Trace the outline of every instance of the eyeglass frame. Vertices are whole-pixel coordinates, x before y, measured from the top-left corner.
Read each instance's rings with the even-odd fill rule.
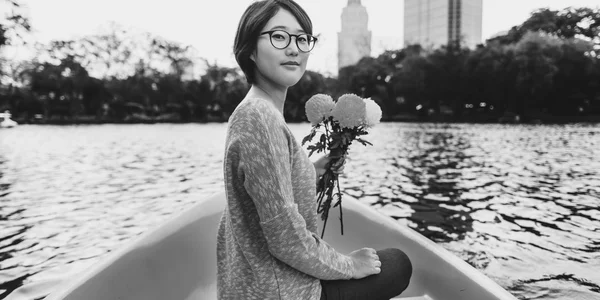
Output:
[[[261,35],[268,34],[271,45],[276,49],[282,50],[288,47],[291,43],[292,37],[295,37],[296,45],[299,51],[304,52],[302,53],[307,53],[311,52],[314,48],[315,45],[312,46],[310,50],[306,51],[302,50],[298,44],[298,37],[305,35],[313,39],[313,44],[317,44],[318,38],[312,35],[307,33],[297,34],[292,34],[284,30],[280,29],[276,29],[274,30],[266,31],[259,34]],[[289,37],[289,39],[287,45],[281,48],[276,47],[273,43],[272,37],[272,33],[280,31],[286,33]]]

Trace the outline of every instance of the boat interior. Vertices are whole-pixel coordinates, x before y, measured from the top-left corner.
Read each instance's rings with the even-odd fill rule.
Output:
[[[224,192],[209,198],[140,237],[125,247],[111,255],[86,273],[67,282],[46,299],[51,300],[61,300],[150,299],[176,299],[180,300],[203,299],[216,299],[216,229],[225,205]],[[327,228],[324,239],[341,252],[348,253],[361,247],[371,247],[377,249],[396,247],[407,253],[413,265],[413,274],[410,285],[404,293],[395,299],[418,300],[515,299],[504,294],[510,295],[492,281],[458,258],[412,230],[401,225],[359,201],[345,198],[344,207],[344,235],[340,235],[338,216],[332,210]]]

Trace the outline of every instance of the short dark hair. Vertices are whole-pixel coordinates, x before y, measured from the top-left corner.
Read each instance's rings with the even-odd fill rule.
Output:
[[[256,50],[257,41],[261,31],[268,22],[280,9],[284,9],[290,12],[298,21],[304,32],[312,35],[312,23],[310,18],[302,7],[292,0],[264,0],[252,3],[246,10],[242,16],[239,23],[233,47],[235,57],[238,64],[245,75],[248,83],[252,85],[255,81],[255,70],[256,66],[250,57],[252,53]]]

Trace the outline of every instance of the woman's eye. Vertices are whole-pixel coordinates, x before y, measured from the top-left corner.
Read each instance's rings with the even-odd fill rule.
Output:
[[[298,38],[298,42],[302,43],[306,43],[308,42],[308,38],[305,36],[299,36]]]
[[[271,36],[274,38],[278,40],[283,40],[286,38],[283,35],[278,33],[275,33]]]

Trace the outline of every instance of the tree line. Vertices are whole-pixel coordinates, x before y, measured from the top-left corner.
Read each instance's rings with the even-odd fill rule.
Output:
[[[398,50],[389,50],[376,57],[364,57],[357,64],[340,69],[337,78],[327,76],[308,70],[299,83],[289,89],[284,114],[289,122],[305,121],[304,104],[315,93],[329,93],[335,98],[345,92],[371,98],[381,105],[384,120],[401,120],[481,122],[523,122],[600,121],[600,10],[588,8],[566,8],[562,10],[539,9],[533,12],[527,21],[473,49],[463,48],[459,42],[436,48],[425,48],[419,45],[410,45]],[[0,111],[9,110],[17,121],[37,123],[160,122],[191,122],[226,121],[249,88],[243,75],[238,68],[223,67],[201,58],[196,49],[146,33],[134,33],[113,23],[107,31],[77,39],[52,41],[47,44],[33,44],[36,56],[30,61],[12,61],[0,58]],[[18,12],[21,6],[16,0],[4,0],[12,12],[0,24],[0,48],[21,43],[31,28],[28,19]]]

